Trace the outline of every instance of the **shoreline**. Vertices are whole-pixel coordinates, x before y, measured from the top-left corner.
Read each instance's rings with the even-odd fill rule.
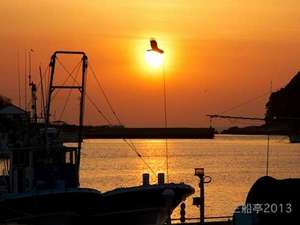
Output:
[[[173,139],[213,139],[216,133],[215,129],[211,128],[110,128],[88,127],[84,127],[83,132],[83,138],[88,139],[149,139],[166,139],[164,138]],[[72,128],[63,128],[61,136],[62,136],[63,140],[71,140],[76,138],[76,134],[77,126]]]

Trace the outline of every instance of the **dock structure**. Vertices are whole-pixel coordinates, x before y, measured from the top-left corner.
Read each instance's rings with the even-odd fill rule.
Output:
[[[214,139],[215,130],[212,128],[121,128],[115,127],[110,128],[110,127],[106,128],[92,127],[87,126],[83,128],[83,137],[86,139],[123,139],[121,138],[130,139],[162,139],[166,138],[171,139]],[[62,132],[63,138],[66,142],[70,139],[74,138],[74,133],[76,133],[77,127],[67,126],[62,127]]]
[[[164,138],[185,138],[210,139],[214,137],[214,130],[210,128],[105,128],[96,132],[92,132],[87,130],[84,137],[93,138],[93,136],[107,138]]]
[[[226,221],[214,221],[206,222],[203,224],[208,225],[232,225],[232,221],[230,220]],[[191,225],[198,225],[201,223],[197,222],[192,223],[194,222],[190,223],[171,223],[175,225],[175,224],[180,225],[178,224]]]
[[[185,209],[186,207],[184,202],[180,206],[180,218],[174,218],[171,220],[172,224],[198,225],[232,225],[232,216],[221,216],[209,217],[205,217],[205,197],[204,192],[205,184],[209,184],[212,180],[211,176],[206,176],[204,172],[204,168],[195,168],[195,176],[198,177],[199,181],[199,197],[194,197],[193,200],[193,205],[198,207],[199,209],[199,217],[190,218],[186,218],[185,215]]]
[[[205,217],[205,219],[203,223],[205,225],[232,225],[232,216],[217,216],[215,217]],[[170,224],[177,225],[181,224],[190,225],[198,225],[202,224],[200,218],[185,218],[186,221],[189,221],[187,222],[180,222],[180,218],[174,218],[176,219],[172,219],[172,223]]]

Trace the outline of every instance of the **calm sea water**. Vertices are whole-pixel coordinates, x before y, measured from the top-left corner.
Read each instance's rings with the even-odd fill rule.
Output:
[[[206,216],[223,216],[232,215],[235,208],[243,203],[252,184],[261,176],[266,175],[266,160],[267,140],[266,136],[217,135],[215,139],[209,140],[168,140],[169,154],[169,182],[184,182],[193,186],[198,194],[198,181],[194,175],[194,168],[199,167],[205,168],[205,174],[212,177],[212,182],[205,186]],[[81,187],[92,187],[98,189],[103,192],[109,190],[119,187],[123,187],[136,186],[141,184],[142,174],[146,172],[151,173],[142,161],[128,146],[124,141],[120,140],[97,139],[95,140],[85,140],[82,153],[81,176]],[[283,178],[300,177],[300,144],[290,144],[287,137],[279,136],[272,136],[270,142],[269,175],[278,178]],[[165,172],[166,168],[165,145],[165,140],[154,140],[132,140],[135,145],[145,160],[152,168],[156,172]],[[199,217],[198,209],[192,205],[191,198],[186,201],[187,207],[186,217]],[[178,218],[179,210],[176,210],[172,216]],[[156,182],[154,175],[152,175],[152,183]]]

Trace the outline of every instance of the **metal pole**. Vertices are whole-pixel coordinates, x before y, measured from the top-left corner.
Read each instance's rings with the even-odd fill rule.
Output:
[[[51,72],[50,75],[50,79],[48,93],[49,91],[48,95],[46,110],[46,124],[45,122],[46,126],[46,130],[47,129],[49,125],[50,115],[51,98],[51,97],[53,90],[52,85],[53,87],[53,80],[55,68],[55,64],[56,54],[54,53],[51,58],[50,63]]]
[[[28,51],[29,65],[29,72],[28,76],[29,82],[29,86],[31,83],[31,55],[32,49],[30,49],[29,53]]]
[[[80,178],[79,174],[80,166],[80,162],[81,150],[83,137],[83,125],[84,113],[85,95],[86,76],[86,71],[88,64],[88,59],[86,55],[84,54],[82,58],[82,77],[80,93],[81,92],[80,111],[79,125],[78,140],[78,144],[77,161],[77,165],[76,163],[77,169],[77,184],[79,185]]]
[[[41,117],[43,117],[45,121],[45,103],[44,88],[42,73],[42,70],[40,65],[39,67],[40,80],[41,86],[41,99],[42,97],[41,105],[42,103],[41,112]]]
[[[18,81],[18,97],[19,107],[22,107],[21,100],[21,81],[20,66],[20,56],[19,51],[18,49],[17,56],[17,65]]]
[[[167,104],[166,87],[166,82],[165,67],[163,62],[163,87],[164,103],[164,118],[165,132],[167,132],[168,125],[167,116]],[[165,144],[166,150],[166,168],[167,182],[169,182],[169,166],[168,149],[168,139],[166,134]]]
[[[83,133],[84,108],[85,98],[86,75],[87,71],[88,59],[85,53],[84,52],[72,51],[57,51],[51,56],[50,67],[51,69],[49,86],[48,91],[49,92],[46,110],[47,111],[46,116],[46,123],[45,121],[46,130],[49,125],[50,121],[50,115],[51,95],[54,90],[58,88],[59,89],[79,89],[81,95],[80,98],[80,106],[79,112],[80,110],[79,121],[77,150],[75,154],[75,166],[76,174],[75,181],[79,187],[79,182],[80,156],[83,137],[82,133]],[[55,67],[56,57],[57,54],[81,54],[82,56],[82,76],[81,85],[75,86],[71,86],[65,85],[67,86],[59,85],[53,85]],[[47,134],[46,136],[46,145],[47,143]]]
[[[200,210],[200,225],[204,225],[205,221],[204,222],[205,214],[205,210],[204,206],[205,202],[204,201],[205,197],[204,192],[204,173],[203,176],[200,176],[200,182],[199,186],[200,190],[200,208],[199,206]]]
[[[48,91],[48,98],[46,103],[47,107],[46,105],[45,123],[44,139],[45,143],[46,150],[48,153],[49,148],[48,143],[48,137],[47,133],[50,121],[50,112],[51,100],[51,96],[53,91],[52,84],[53,86],[53,82],[55,67],[55,63],[56,55],[55,53],[51,56],[50,65],[50,70],[51,70],[49,86]]]
[[[24,108],[26,112],[27,110],[27,51],[25,48],[25,52],[24,56],[25,58],[24,69]]]

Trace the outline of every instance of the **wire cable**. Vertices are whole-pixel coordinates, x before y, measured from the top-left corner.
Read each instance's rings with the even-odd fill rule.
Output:
[[[91,99],[89,95],[86,92],[86,96],[87,98],[94,107],[96,110],[108,124],[112,124],[111,122],[97,106],[95,102]],[[73,78],[73,82],[74,80],[77,85],[78,83],[78,82],[72,75],[73,71],[74,72],[74,68],[70,73],[68,70],[58,58],[57,57],[57,62],[61,65],[64,71],[70,75],[68,77],[63,84],[64,85],[67,81],[67,80],[71,78],[72,80]],[[76,65],[80,65],[81,62],[80,62]]]
[[[58,119],[60,122],[62,118],[64,113],[69,101],[71,95],[73,91],[73,89],[69,89],[69,92],[66,99],[62,110],[59,116],[59,119]],[[78,68],[75,74],[76,74],[75,77],[76,82],[77,80],[78,75],[79,73],[79,68],[80,70],[79,66]],[[74,81],[73,85],[75,83]]]
[[[162,71],[163,73],[163,87],[164,105],[164,122],[165,128],[166,130],[168,126],[167,113],[167,103],[166,86],[166,77],[164,63],[163,65]],[[166,166],[167,182],[169,182],[169,165],[168,148],[168,140],[166,135],[165,142],[165,148],[166,162]]]
[[[81,61],[80,63],[79,61],[79,63],[75,65],[71,72],[67,71],[68,75],[69,74],[71,73],[72,74],[75,70],[79,68]],[[44,73],[46,76],[50,74],[50,68],[48,65],[47,68],[46,68]],[[53,93],[52,100],[54,100],[55,99],[59,91],[58,89],[54,94]],[[69,78],[70,80],[70,75],[64,80],[65,81],[61,84],[64,85],[68,82]],[[30,108],[30,107],[32,103],[31,99],[25,106],[25,107]],[[65,69],[63,64],[60,62],[58,58],[57,59],[58,63]],[[36,89],[38,90],[41,84],[41,80],[38,84]],[[47,85],[46,89],[47,93],[49,93],[49,88]],[[49,83],[49,76],[48,79],[47,84]]]
[[[63,81],[62,86],[64,86],[68,81],[71,77],[71,75],[75,72],[73,71],[77,70],[77,66],[79,68],[81,64],[81,61],[78,62],[71,71],[70,73],[67,69],[59,59],[58,56],[56,59],[58,63],[69,76]],[[52,100],[54,100],[57,95],[59,91],[60,90],[56,91],[53,95]]]
[[[90,67],[89,67],[92,73],[92,74],[94,77],[99,88],[105,99],[105,100],[113,114],[117,121],[118,121],[119,125],[122,125],[122,123],[120,119],[116,113],[116,112],[113,107],[105,91],[104,90],[104,89],[96,75],[96,74],[91,64],[90,63]]]
[[[239,104],[228,109],[224,111],[219,113],[220,114],[226,113],[241,107],[250,103],[257,100],[270,94],[269,92],[270,91],[266,92],[260,95],[253,98],[249,99],[246,101]]]
[[[139,152],[136,147],[131,141],[124,138],[123,137],[123,141],[129,146],[131,150],[135,152],[136,154],[143,162],[151,172],[152,174],[156,176],[155,172],[154,171],[149,164],[145,161],[143,157]],[[104,114],[99,108],[94,101],[90,98],[88,94],[86,92],[86,96],[87,98],[90,102],[96,109],[98,113],[103,117],[108,124],[112,126],[113,125],[111,122]],[[66,67],[58,60],[57,60],[61,65],[64,70],[68,73],[70,78],[78,84],[78,81],[73,77],[72,72],[70,73]],[[119,118],[113,109],[113,108],[111,104],[109,104],[114,112],[114,114],[118,119],[119,123],[122,124]],[[102,91],[105,95],[108,102],[110,103],[108,98],[104,91],[103,87],[102,90]],[[98,80],[100,87],[102,87],[100,83]],[[96,77],[96,75],[94,72],[94,76]]]
[[[90,66],[89,67],[91,72],[94,77],[99,88],[104,97],[106,102],[114,116],[118,123],[118,124],[122,126],[123,123],[121,121],[119,117],[113,107],[106,93],[97,76],[93,67],[90,62]],[[123,141],[129,146],[131,150],[133,150],[136,154],[143,162],[148,168],[155,177],[156,175],[154,171],[149,164],[145,161],[143,157],[138,150],[134,143],[130,139],[122,138]]]

